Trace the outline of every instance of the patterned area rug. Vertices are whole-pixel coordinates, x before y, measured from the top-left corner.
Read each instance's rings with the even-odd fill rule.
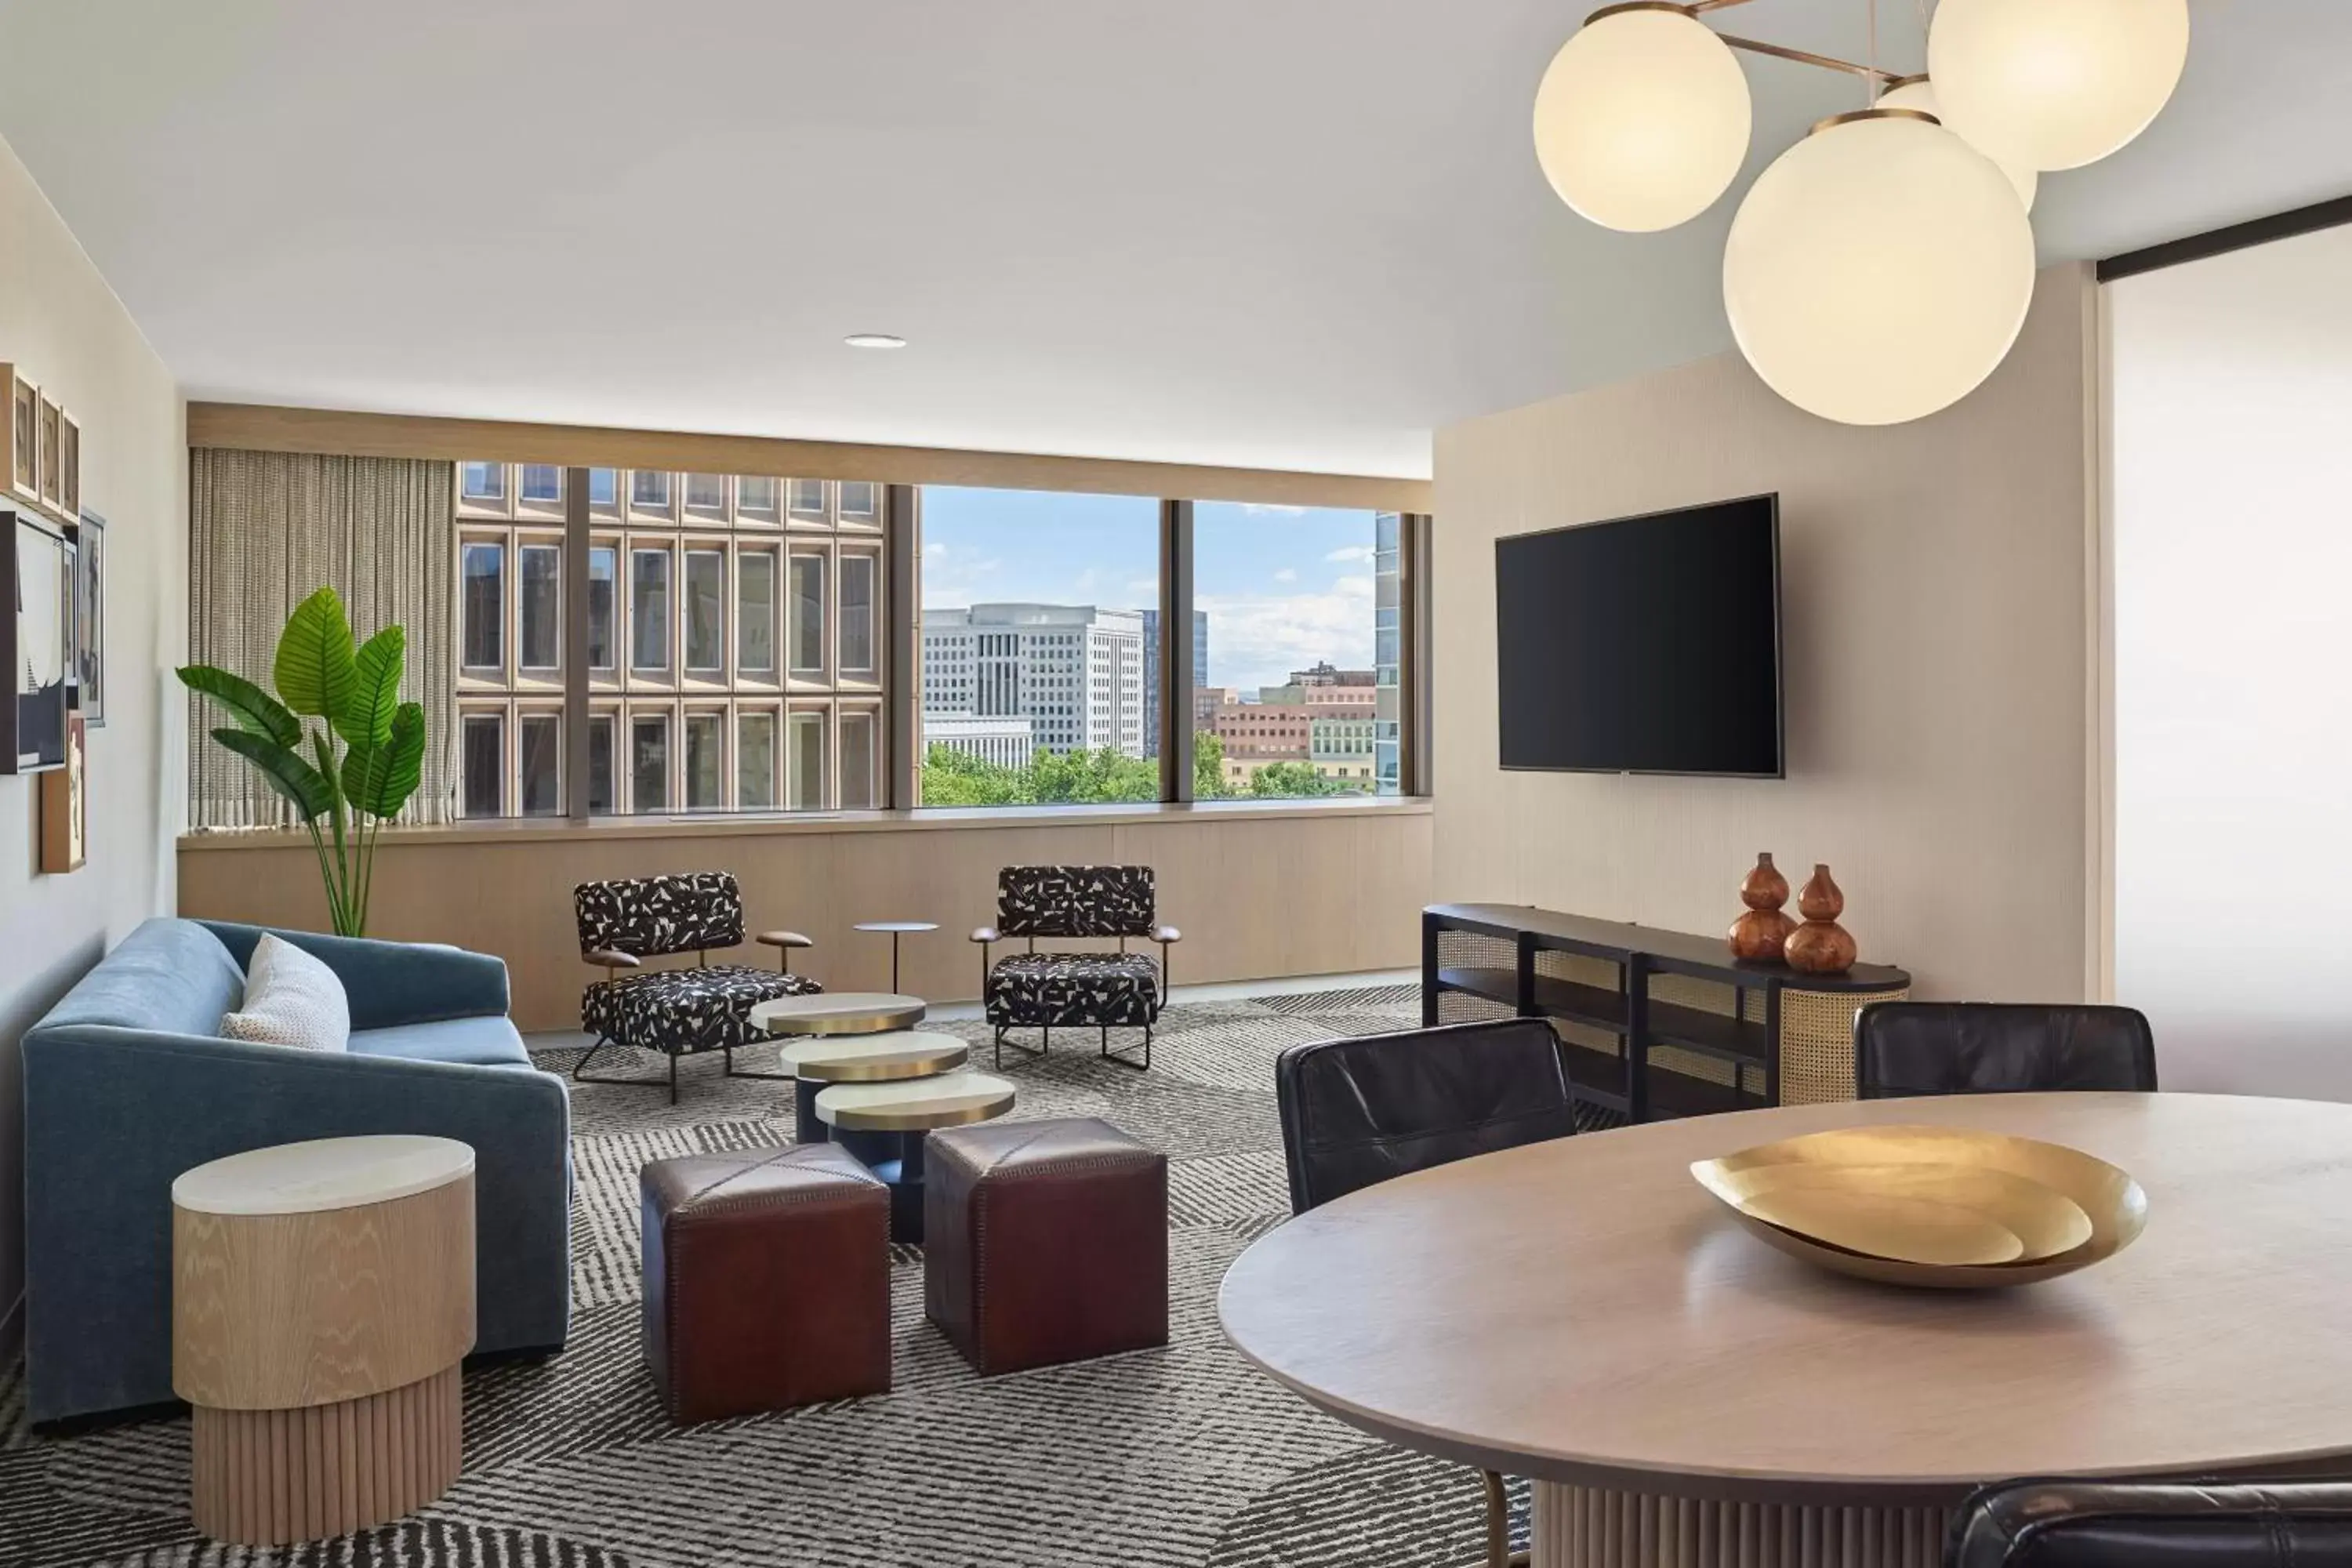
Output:
[[[466,1377],[465,1472],[452,1492],[418,1517],[369,1534],[278,1552],[221,1548],[199,1540],[189,1522],[186,1421],[155,1420],[60,1438],[26,1430],[19,1373],[0,1375],[0,1564],[21,1568],[1444,1568],[1477,1562],[1484,1547],[1481,1489],[1474,1471],[1390,1448],[1317,1413],[1249,1368],[1223,1340],[1214,1315],[1217,1283],[1240,1251],[1289,1212],[1271,1079],[1275,1057],[1292,1043],[1409,1026],[1418,1020],[1417,990],[1403,986],[1175,1006],[1165,1015],[1148,1075],[1097,1060],[1092,1035],[1072,1030],[1047,1058],[1004,1059],[1020,1092],[1015,1117],[1100,1115],[1171,1155],[1172,1342],[1164,1349],[981,1381],[922,1317],[919,1252],[898,1248],[894,1268],[894,1391],[887,1395],[680,1429],[664,1418],[639,1353],[637,1168],[646,1160],[692,1151],[780,1144],[791,1139],[789,1086],[722,1077],[715,1057],[684,1063],[680,1103],[630,1087],[574,1086],[574,1312],[569,1348],[551,1362],[489,1366]],[[929,1025],[984,1043],[989,1031],[977,1022]],[[566,1071],[578,1050],[548,1049],[541,1065]]]

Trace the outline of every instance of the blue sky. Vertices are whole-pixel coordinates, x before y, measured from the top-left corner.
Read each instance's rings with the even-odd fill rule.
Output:
[[[1203,502],[1195,507],[1195,604],[1209,613],[1210,683],[1253,689],[1283,681],[1290,671],[1326,658],[1341,668],[1370,668],[1373,650],[1372,512]],[[1157,500],[1136,498],[925,486],[922,495],[925,606],[955,608],[979,602],[1034,601],[1140,610],[1158,603]]]

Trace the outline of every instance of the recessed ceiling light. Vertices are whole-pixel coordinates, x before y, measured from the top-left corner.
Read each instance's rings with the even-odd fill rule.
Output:
[[[897,335],[883,333],[859,332],[847,335],[843,341],[848,346],[865,349],[898,349],[907,346],[907,340]]]

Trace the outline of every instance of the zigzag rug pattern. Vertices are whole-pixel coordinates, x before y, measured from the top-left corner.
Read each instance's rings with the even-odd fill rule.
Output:
[[[0,1563],[23,1568],[1446,1568],[1476,1561],[1484,1548],[1480,1484],[1471,1470],[1386,1447],[1312,1410],[1247,1367],[1224,1342],[1214,1315],[1217,1283],[1240,1251],[1288,1214],[1271,1076],[1276,1055],[1297,1042],[1411,1026],[1419,1017],[1412,987],[1173,1006],[1164,1016],[1149,1074],[1098,1061],[1091,1032],[1073,1030],[1046,1058],[1006,1058],[1002,1071],[1020,1088],[1015,1117],[1099,1115],[1171,1154],[1171,1340],[1165,1349],[980,1381],[922,1317],[920,1253],[893,1251],[894,1390],[887,1395],[685,1428],[668,1425],[640,1358],[636,1170],[645,1160],[694,1151],[782,1144],[792,1137],[788,1086],[723,1077],[709,1057],[682,1065],[680,1104],[628,1086],[574,1085],[574,1318],[568,1349],[547,1363],[495,1364],[467,1374],[464,1473],[452,1491],[418,1517],[355,1536],[271,1552],[225,1547],[199,1539],[187,1518],[187,1422],[162,1418],[58,1438],[26,1429],[19,1368],[0,1374]],[[982,1024],[932,1024],[974,1041],[976,1066],[989,1061]],[[568,1070],[577,1047],[535,1051],[543,1068]]]

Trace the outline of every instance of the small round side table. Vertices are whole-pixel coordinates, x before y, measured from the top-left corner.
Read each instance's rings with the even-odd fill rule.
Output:
[[[815,1098],[816,1115],[834,1129],[835,1141],[865,1163],[891,1189],[891,1239],[919,1245],[924,1238],[924,1139],[928,1131],[993,1119],[1013,1109],[1015,1087],[1005,1079],[971,1069],[910,1080],[837,1083],[824,1088]]]
[[[857,923],[853,929],[862,932],[887,933],[891,937],[891,991],[897,992],[899,983],[899,952],[901,937],[905,934],[919,934],[939,931],[938,922],[913,921],[882,921]]]
[[[954,1036],[927,1031],[903,1031],[863,1036],[811,1037],[789,1042],[779,1049],[779,1063],[796,1078],[795,1142],[828,1142],[828,1128],[816,1113],[817,1094],[834,1083],[899,1081],[932,1078],[968,1065],[971,1047]]]
[[[173,1387],[194,1406],[192,1512],[205,1535],[237,1544],[275,1545],[364,1531],[424,1507],[455,1482],[461,1460],[461,1362],[476,1338],[474,1151],[460,1142],[419,1136],[370,1136],[315,1141],[249,1151],[193,1168],[173,1181]]]

